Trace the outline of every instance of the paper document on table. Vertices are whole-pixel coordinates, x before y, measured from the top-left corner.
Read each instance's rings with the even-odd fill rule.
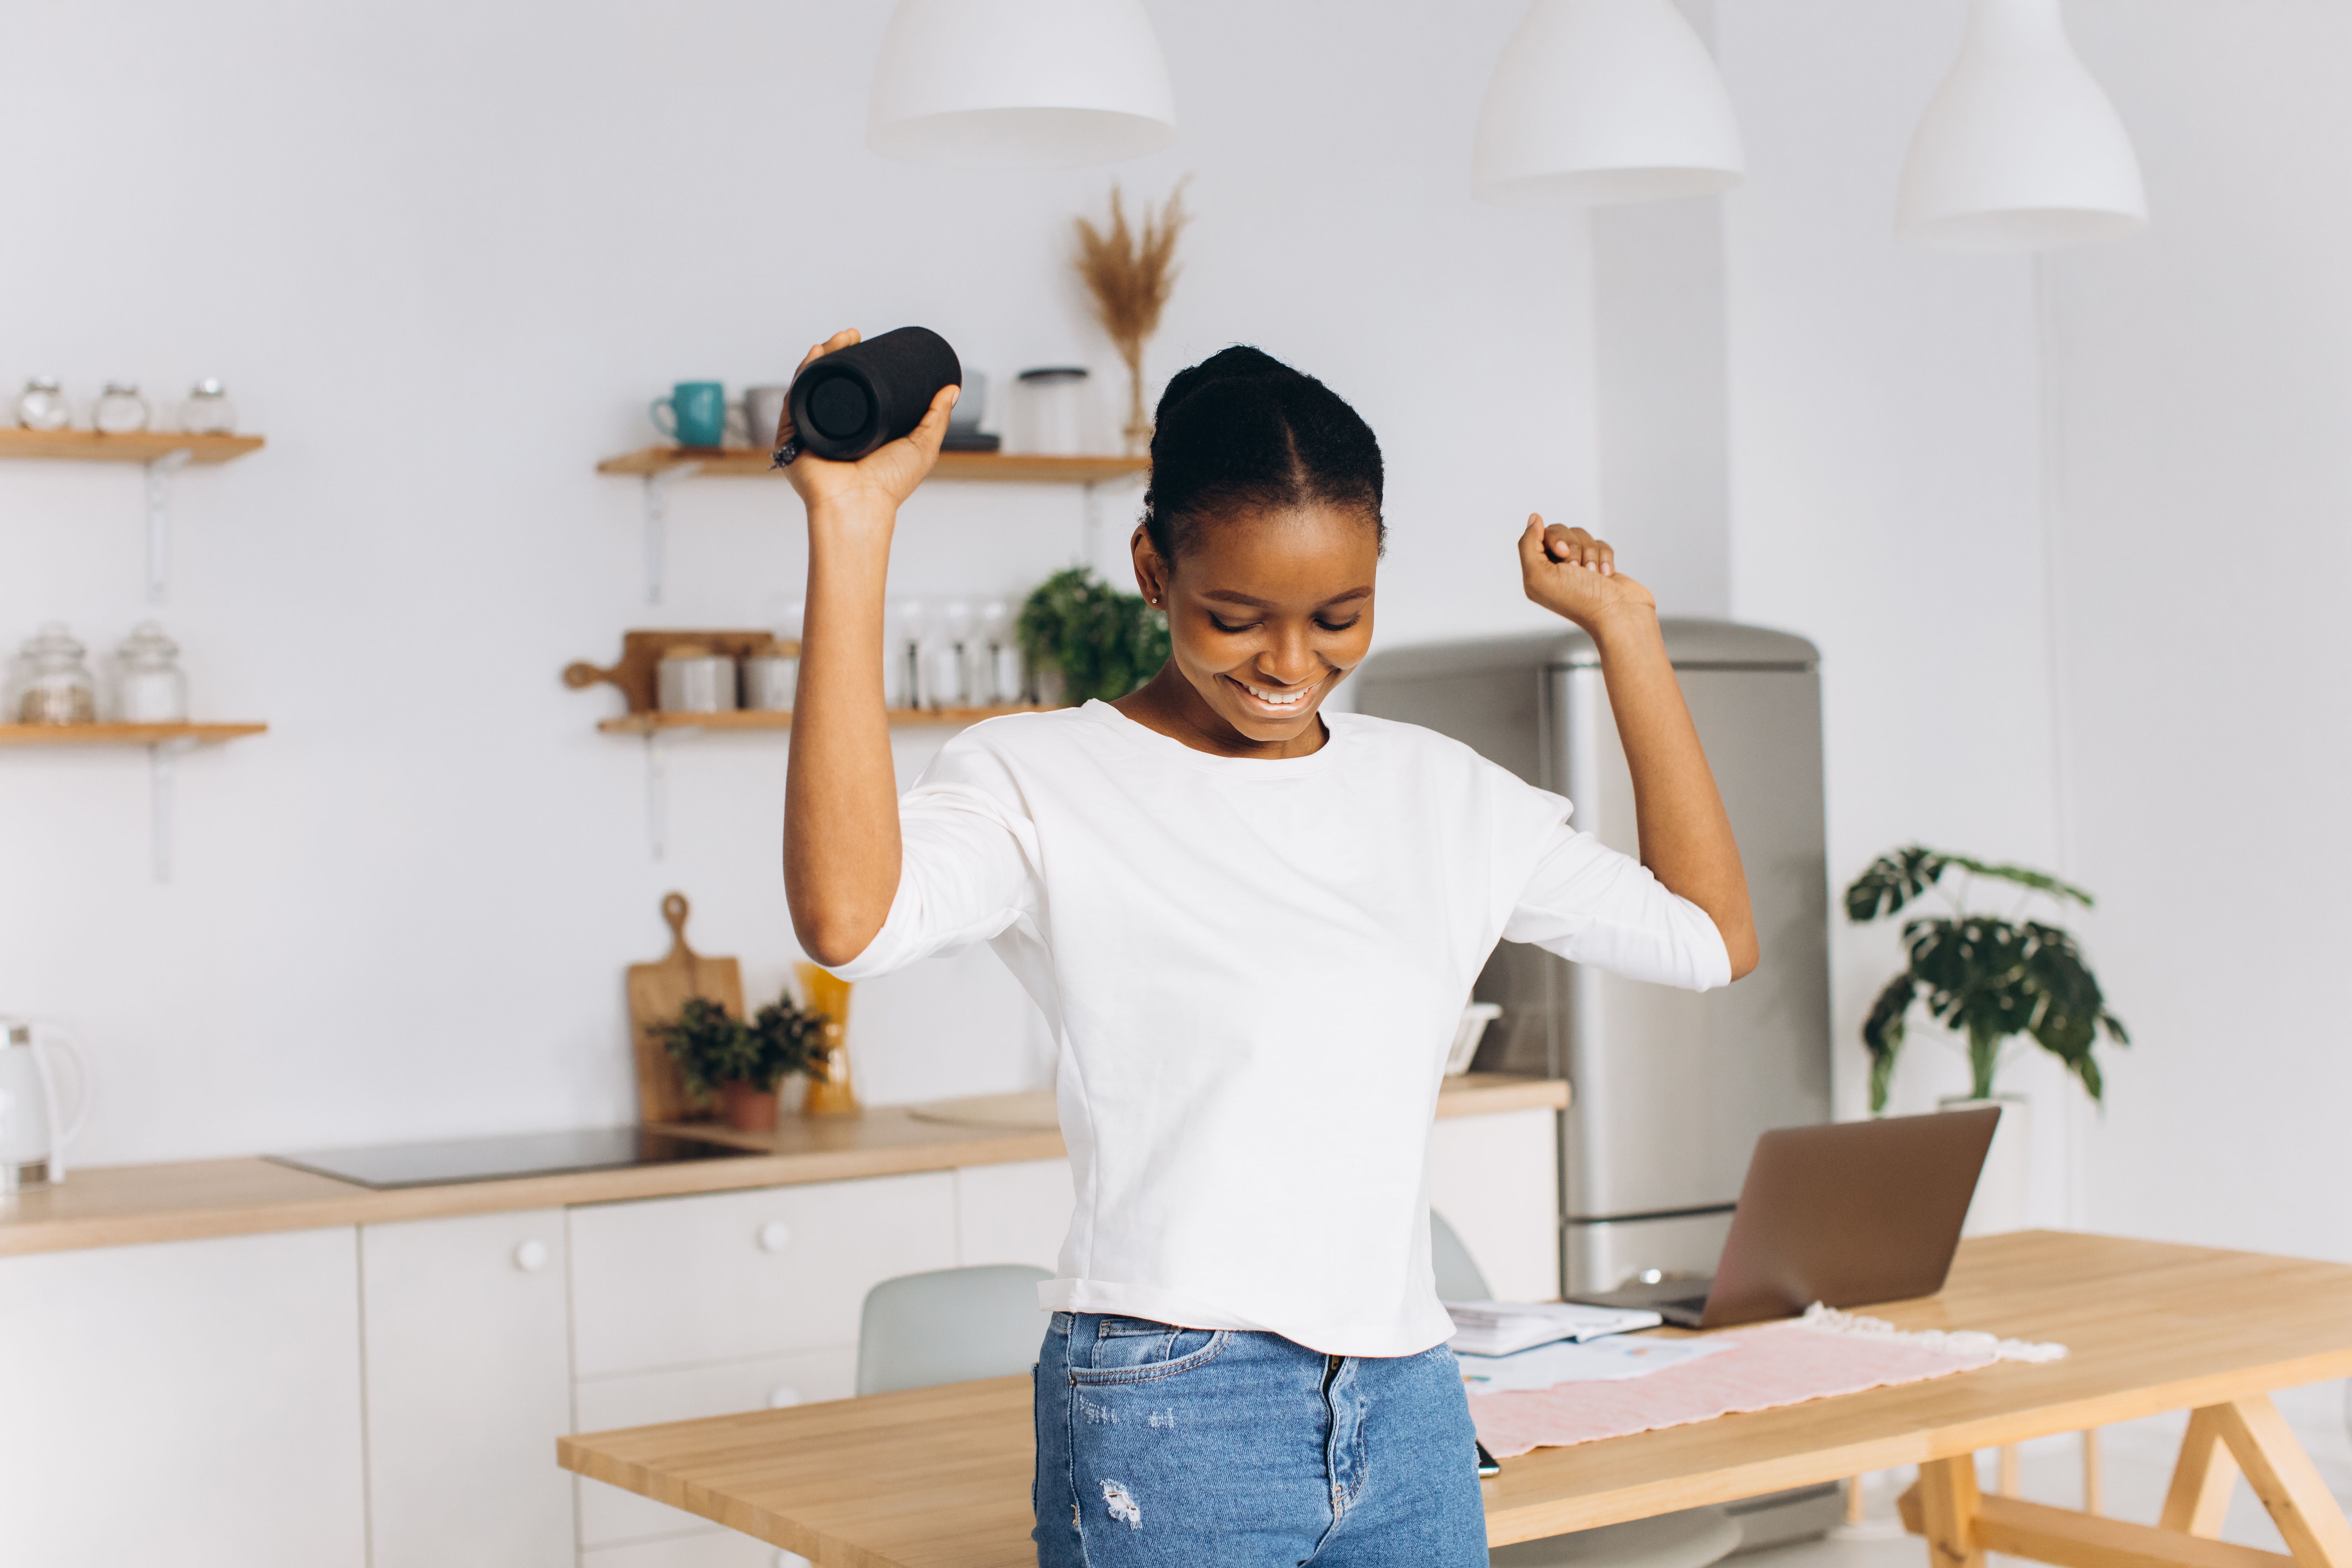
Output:
[[[1457,1352],[1492,1356],[1511,1354],[1528,1348],[1559,1340],[1582,1341],[1657,1326],[1664,1321],[1656,1311],[1564,1303],[1519,1303],[1479,1300],[1443,1302],[1457,1330],[1449,1342]]]
[[[1711,1337],[1673,1340],[1606,1338],[1589,1342],[1559,1341],[1502,1357],[1456,1353],[1466,1391],[1473,1395],[1545,1389],[1570,1382],[1612,1381],[1639,1377],[1731,1349],[1740,1342],[1731,1337]]]

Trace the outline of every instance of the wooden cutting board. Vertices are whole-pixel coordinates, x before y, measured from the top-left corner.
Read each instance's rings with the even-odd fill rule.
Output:
[[[659,961],[627,967],[627,993],[632,1023],[640,1121],[650,1123],[691,1120],[710,1115],[709,1108],[696,1106],[687,1096],[679,1071],[660,1041],[648,1033],[649,1025],[675,1022],[687,1001],[697,996],[719,1003],[734,1017],[743,1016],[742,989],[738,959],[696,954],[687,943],[685,929],[691,906],[682,893],[671,892],[662,900],[661,910],[674,936],[670,952]]]

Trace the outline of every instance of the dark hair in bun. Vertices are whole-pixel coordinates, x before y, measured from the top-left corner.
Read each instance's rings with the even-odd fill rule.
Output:
[[[1374,434],[1354,409],[1321,383],[1251,347],[1236,344],[1175,375],[1160,399],[1150,447],[1151,466],[1142,522],[1160,554],[1172,562],[1192,541],[1200,524],[1235,510],[1291,509],[1316,504],[1359,510],[1371,522],[1384,546],[1382,458]]]

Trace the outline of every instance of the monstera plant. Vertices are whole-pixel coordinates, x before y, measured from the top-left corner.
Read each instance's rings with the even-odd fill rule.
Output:
[[[2103,1078],[2092,1047],[2102,1028],[2117,1046],[2129,1044],[2124,1023],[2111,1012],[2072,934],[2027,914],[2034,907],[2094,906],[2091,894],[2042,872],[1911,846],[1878,858],[1845,891],[1846,913],[1858,923],[1895,915],[1932,891],[1948,906],[1946,913],[1916,915],[1902,927],[1908,966],[1883,989],[1862,1028],[1871,1059],[1871,1109],[1882,1112],[1912,1008],[1923,1002],[1929,1017],[1966,1037],[1974,1099],[1990,1099],[2003,1043],[2021,1033],[2060,1058],[2095,1102],[2103,1098]],[[1979,878],[2022,889],[2009,916],[1970,911],[1965,900]],[[1948,871],[1963,873],[1958,891],[1945,880]]]

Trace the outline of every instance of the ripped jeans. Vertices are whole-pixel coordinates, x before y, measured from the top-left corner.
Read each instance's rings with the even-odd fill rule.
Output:
[[[1484,1568],[1487,1559],[1473,1429],[1456,1362],[1447,1346],[1402,1358],[1331,1358],[1271,1333],[1181,1329],[1134,1318],[1055,1311],[1034,1374],[1036,1465],[1033,1496],[1039,1568]]]

